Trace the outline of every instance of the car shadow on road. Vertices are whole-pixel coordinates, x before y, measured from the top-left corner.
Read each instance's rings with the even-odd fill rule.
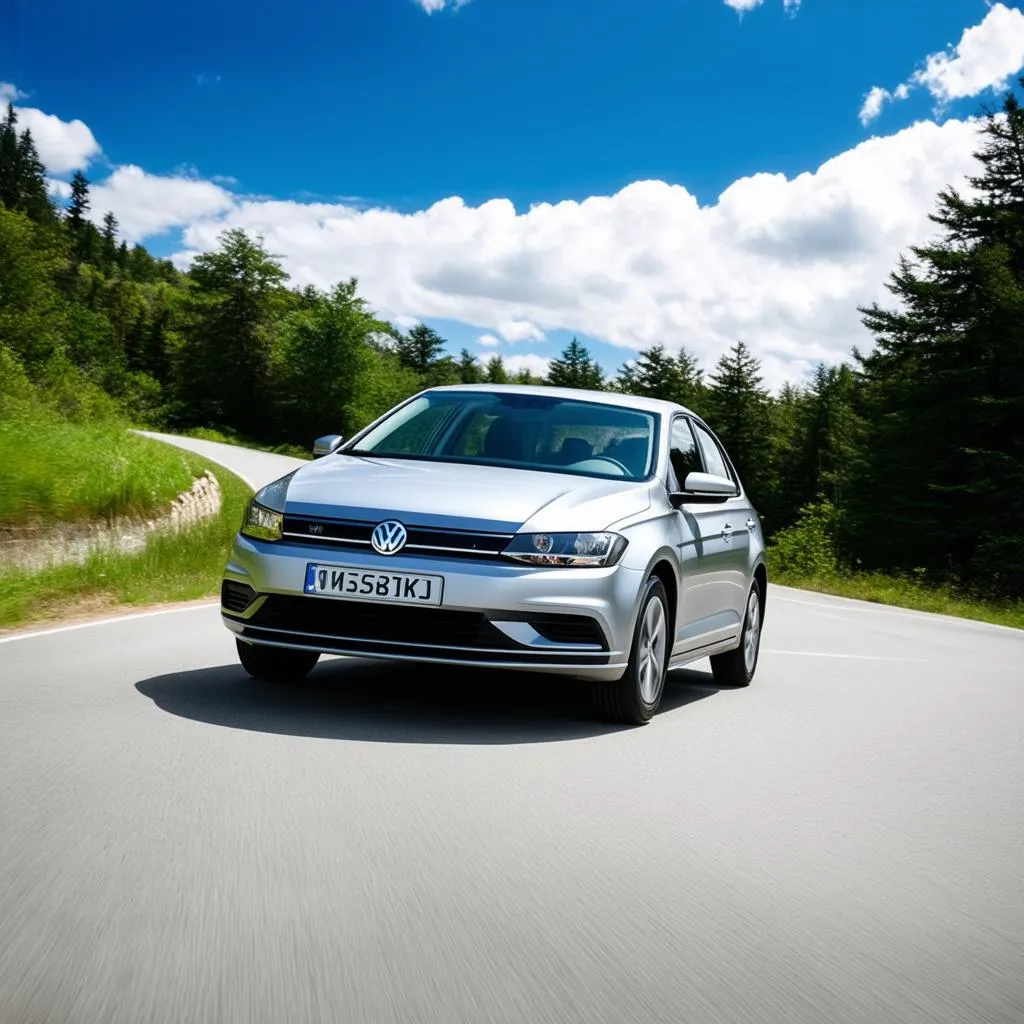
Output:
[[[371,742],[472,744],[507,744],[563,741],[610,734],[623,728],[601,722],[594,714],[590,684],[538,675],[492,671],[437,669],[427,666],[401,666],[371,661],[333,659],[322,661],[304,682],[288,685],[254,681],[236,664],[155,676],[135,683],[136,689],[162,709],[174,715],[223,727],[286,735]],[[678,669],[668,678],[659,717],[718,693],[709,673]]]

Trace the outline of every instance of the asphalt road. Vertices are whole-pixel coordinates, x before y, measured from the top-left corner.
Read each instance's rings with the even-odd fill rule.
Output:
[[[779,1024],[1021,1024],[1024,1011],[1024,633],[772,588],[758,676],[749,690],[716,691],[704,663],[674,676],[661,713],[648,728],[614,730],[589,721],[584,689],[527,677],[401,668],[337,659],[321,662],[306,685],[287,692],[247,680],[213,605],[0,640],[0,1024],[281,1024],[323,1022]],[[276,459],[194,444],[261,484],[282,471]]]

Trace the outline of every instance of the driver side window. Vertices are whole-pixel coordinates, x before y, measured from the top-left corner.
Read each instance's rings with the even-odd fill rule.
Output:
[[[702,472],[703,468],[700,456],[698,452],[691,427],[688,419],[681,417],[674,420],[672,428],[670,458],[671,466],[679,488],[681,489],[689,472]]]

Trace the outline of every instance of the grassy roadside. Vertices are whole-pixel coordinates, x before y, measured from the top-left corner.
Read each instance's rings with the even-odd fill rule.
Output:
[[[60,422],[0,420],[0,525],[63,522],[139,514],[167,507],[175,496],[190,487],[194,478],[202,472],[194,455],[164,444],[132,434],[120,423],[82,424]]]
[[[899,577],[878,573],[867,573],[844,576],[809,577],[791,573],[773,572],[769,563],[770,581],[777,584],[832,595],[920,611],[929,612],[1024,629],[1024,602],[1002,603],[975,598],[958,593],[949,587],[929,585],[911,578]]]
[[[93,555],[84,565],[62,565],[36,573],[0,570],[0,629],[69,616],[82,611],[99,611],[121,606],[162,604],[213,596],[218,592],[221,573],[245,505],[252,492],[243,482],[223,468],[188,454],[185,488],[194,476],[208,469],[218,478],[222,493],[222,507],[218,516],[202,522],[177,535],[158,535],[151,538],[143,551],[131,556],[106,552]],[[160,450],[177,451],[169,446],[148,441]]]

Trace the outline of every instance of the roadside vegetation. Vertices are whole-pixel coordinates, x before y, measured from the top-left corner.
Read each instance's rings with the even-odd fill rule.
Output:
[[[125,423],[116,421],[88,424],[60,423],[36,420],[0,423],[0,525],[42,525],[53,522],[101,519],[137,515],[166,508],[175,496],[189,488],[198,472],[199,460],[183,451],[128,433]]]
[[[842,513],[827,500],[822,499],[802,508],[797,523],[776,534],[769,548],[769,578],[773,583],[881,604],[981,621],[1024,629],[1024,601],[1005,597],[995,587],[986,592],[977,583],[972,591],[954,578],[934,583],[924,567],[885,573],[877,570],[865,570],[845,560],[839,552]]]
[[[124,423],[307,456],[314,437],[334,432],[348,435],[423,386],[464,382],[520,382],[606,389],[679,401],[704,417],[721,436],[764,520],[774,578],[793,585],[1016,624],[1024,596],[1024,328],[1024,112],[1011,94],[1002,109],[978,121],[977,173],[965,195],[947,189],[938,198],[930,237],[904,255],[888,282],[893,307],[871,306],[860,311],[875,346],[839,365],[818,365],[804,383],[768,392],[760,363],[740,339],[705,373],[681,336],[650,346],[609,378],[576,339],[551,363],[544,377],[508,371],[499,353],[483,361],[464,349],[457,355],[424,323],[404,331],[380,318],[360,296],[355,278],[326,289],[296,286],[260,240],[233,229],[183,271],[122,239],[114,216],[91,208],[90,184],[80,172],[69,182],[70,199],[54,203],[30,133],[20,128],[12,108],[0,123],[0,421],[10,465],[0,483],[0,517],[100,515],[163,501],[193,464],[177,453],[153,454],[146,469],[134,469],[140,449],[122,435]],[[99,576],[81,573],[82,587]]]
[[[35,572],[0,565],[0,630],[39,620],[122,605],[155,604],[216,595],[225,557],[251,490],[233,475],[193,454],[131,433],[128,420],[114,401],[74,365],[52,365],[34,383],[0,346],[0,543],[5,529],[29,527],[43,530],[56,524],[97,522],[162,512],[206,470],[213,472],[220,485],[222,502],[219,514],[178,533],[154,533],[138,554],[98,551],[83,564],[69,563]]]
[[[222,468],[197,458],[192,463],[197,474],[209,469],[215,474],[221,487],[222,503],[219,515],[199,522],[178,534],[154,534],[140,553],[127,555],[104,551],[93,555],[83,564],[65,564],[34,573],[0,570],[0,629],[48,619],[130,605],[149,605],[211,597],[218,593],[225,558],[242,517],[244,507],[252,492],[243,482]]]

